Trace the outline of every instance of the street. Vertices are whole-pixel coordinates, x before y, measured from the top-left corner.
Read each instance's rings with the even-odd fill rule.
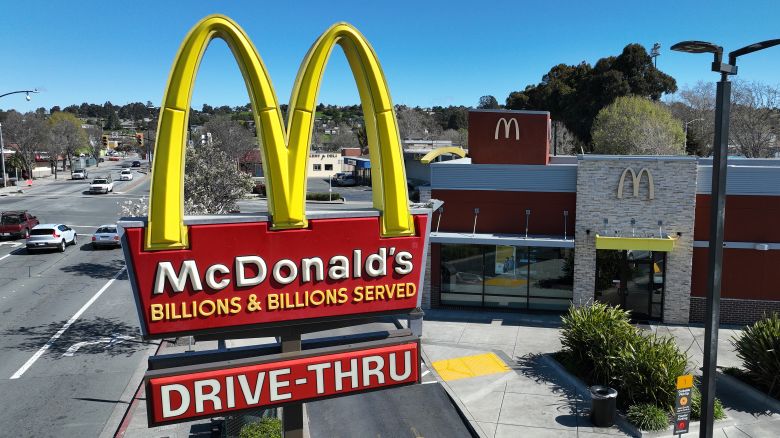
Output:
[[[89,238],[99,225],[116,222],[119,212],[118,202],[148,194],[148,176],[133,169],[134,181],[115,181],[114,193],[103,195],[88,195],[90,179],[74,181],[61,177],[55,181],[38,180],[22,194],[11,193],[0,198],[0,210],[27,210],[43,223],[64,223],[78,232],[78,243],[67,248],[65,252],[47,251],[28,253],[22,239],[0,241],[0,345],[3,359],[0,363],[0,418],[2,436],[96,436],[101,432],[132,375],[147,356],[156,350],[157,344],[140,342],[138,324],[121,249],[92,250]],[[90,178],[109,173],[117,180],[121,163],[106,162],[91,170]]]

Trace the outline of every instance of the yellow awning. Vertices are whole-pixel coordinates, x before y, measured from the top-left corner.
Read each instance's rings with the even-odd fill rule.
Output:
[[[601,236],[596,234],[596,249],[617,250],[641,250],[663,252],[672,252],[676,239],[671,237],[661,238],[618,237],[613,237]]]

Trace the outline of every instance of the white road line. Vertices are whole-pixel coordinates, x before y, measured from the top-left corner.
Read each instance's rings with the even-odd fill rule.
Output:
[[[78,310],[46,344],[42,347],[20,368],[9,379],[17,379],[21,377],[53,344],[70,327],[113,283],[126,268],[122,268],[116,273],[114,277],[110,280],[83,306]]]
[[[7,254],[5,255],[1,257],[0,256],[0,261],[1,261],[6,258],[10,256],[12,254]]]
[[[423,373],[422,373],[421,377],[423,377],[430,373],[430,372],[431,371],[427,370]]]

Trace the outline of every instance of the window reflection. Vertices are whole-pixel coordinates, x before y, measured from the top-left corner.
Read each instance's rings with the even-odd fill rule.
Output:
[[[536,247],[441,244],[441,303],[447,305],[465,305],[520,309],[525,308],[551,310],[565,310],[570,304],[572,299],[574,250],[569,248],[556,248]]]

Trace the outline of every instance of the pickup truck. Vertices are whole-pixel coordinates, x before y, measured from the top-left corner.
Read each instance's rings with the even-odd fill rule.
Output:
[[[71,174],[71,178],[75,180],[76,179],[86,179],[88,176],[88,171],[85,169],[74,169]]]
[[[39,222],[36,216],[31,215],[25,211],[5,211],[0,217],[0,236],[4,237],[9,236],[27,238],[30,234],[30,230],[34,227],[39,224]]]
[[[106,194],[113,191],[113,182],[110,176],[104,177],[95,178],[92,182],[90,186],[90,193],[104,193]]]

